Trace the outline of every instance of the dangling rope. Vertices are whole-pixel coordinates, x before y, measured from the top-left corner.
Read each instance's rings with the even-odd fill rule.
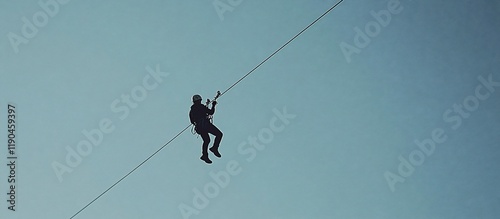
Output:
[[[294,36],[265,59],[256,66],[237,81],[234,83],[223,92],[218,95],[213,101],[217,99],[222,96],[238,84],[262,65],[270,59],[284,48],[304,32],[321,19],[334,9],[341,3],[345,0],[340,0],[320,16]],[[190,128],[191,124],[190,124],[182,130],[166,143],[152,154],[133,169],[125,175],[103,192],[91,201],[81,209],[69,218],[72,219],[96,201],[114,187],[126,178],[162,150],[184,132]]]

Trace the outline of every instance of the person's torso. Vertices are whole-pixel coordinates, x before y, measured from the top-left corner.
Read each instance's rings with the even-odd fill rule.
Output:
[[[207,114],[208,108],[205,106],[201,104],[195,104],[191,106],[191,112],[193,116],[193,119],[197,122],[202,120],[206,120],[207,118]]]

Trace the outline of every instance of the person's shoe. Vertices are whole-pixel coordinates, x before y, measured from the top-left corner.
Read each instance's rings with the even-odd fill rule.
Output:
[[[208,155],[206,156],[202,156],[199,158],[207,163],[207,164],[211,164],[213,162],[209,159]]]
[[[215,148],[213,147],[209,149],[216,157],[220,158],[221,156],[221,155],[218,150],[218,148]]]

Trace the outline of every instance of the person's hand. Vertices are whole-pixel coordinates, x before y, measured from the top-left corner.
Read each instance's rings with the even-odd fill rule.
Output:
[[[212,104],[213,106],[217,105],[217,101],[213,101]]]

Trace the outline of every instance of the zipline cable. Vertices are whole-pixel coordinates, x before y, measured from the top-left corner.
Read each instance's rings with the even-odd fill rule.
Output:
[[[334,9],[345,0],[339,0],[336,4],[331,7],[325,12],[307,26],[289,40],[270,55],[233,84],[229,87],[216,98],[214,100],[222,96],[242,81],[248,76],[279,52],[309,28],[316,23]],[[104,195],[122,181],[134,172],[140,167],[148,161],[162,150],[184,132],[192,126],[190,124],[172,138],[156,151],[134,168],[116,182],[95,198],[86,205],[72,216],[69,218],[72,219],[75,217],[87,208]]]
[[[143,161],[128,173],[112,185],[98,196],[81,209],[70,218],[71,219],[78,215],[80,213],[96,201],[110,190],[135,171],[145,163],[158,153],[170,143],[174,140],[190,127],[192,125],[189,125],[181,131],[166,143],[160,148]]]
[[[222,96],[243,80],[271,58],[299,36],[313,25],[325,16],[331,11],[336,8],[339,4],[343,2],[345,0],[341,0],[331,7],[325,12],[307,26],[289,40],[274,52],[256,66],[241,78],[233,84],[223,92],[221,93],[219,97]]]

